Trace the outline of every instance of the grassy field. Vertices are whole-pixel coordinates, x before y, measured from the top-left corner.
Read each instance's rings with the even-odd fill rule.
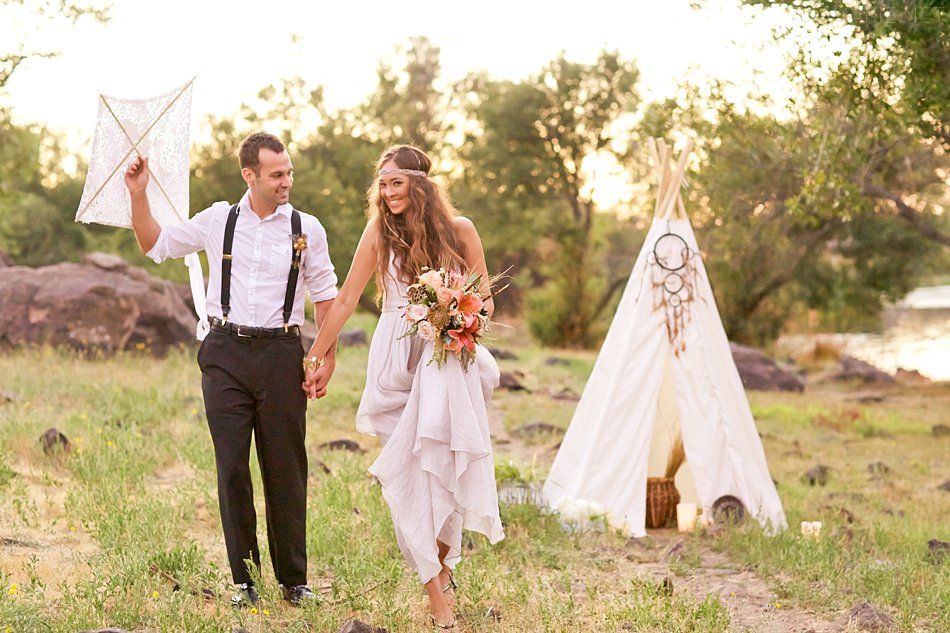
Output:
[[[199,373],[191,350],[158,361],[143,353],[91,360],[52,350],[16,351],[0,357],[0,391],[11,399],[0,405],[0,632],[85,630],[109,626],[148,631],[335,631],[351,617],[394,631],[429,630],[424,593],[397,550],[387,509],[367,469],[379,447],[374,439],[357,435],[352,422],[363,384],[366,348],[343,349],[329,397],[310,405],[308,447],[311,459],[308,541],[311,583],[324,596],[321,605],[294,610],[280,601],[267,554],[260,574],[265,598],[256,614],[227,606],[230,587],[215,494],[214,461],[200,397]],[[899,630],[950,631],[950,565],[927,552],[928,539],[950,540],[950,494],[938,488],[950,475],[946,437],[934,438],[932,425],[950,422],[950,387],[890,388],[881,402],[860,403],[860,389],[816,386],[804,394],[750,394],[760,431],[790,523],[822,519],[824,538],[818,543],[801,539],[796,528],[769,539],[747,524],[685,539],[672,559],[663,545],[675,537],[662,533],[638,543],[610,533],[568,533],[555,517],[529,504],[502,504],[507,540],[492,548],[481,538],[468,539],[466,556],[457,573],[463,631],[719,631],[740,629],[727,593],[680,590],[706,576],[705,557],[713,556],[766,582],[777,598],[767,606],[779,623],[784,609],[830,621],[864,599],[894,616]],[[493,412],[499,483],[543,481],[558,434],[522,439],[512,431],[531,421],[566,427],[575,402],[552,397],[567,388],[579,394],[595,358],[593,353],[551,351],[516,344],[513,339],[497,342],[520,357],[501,362],[503,370],[522,370],[529,392],[498,392]],[[74,450],[45,455],[37,439],[50,426],[68,435]],[[802,481],[802,472],[818,462],[831,467],[828,484],[813,487]],[[318,449],[322,441],[352,438],[369,450],[363,454]],[[669,595],[653,572],[664,565],[677,589]],[[358,324],[371,330],[373,321],[361,317]],[[545,364],[555,354],[567,363]]]

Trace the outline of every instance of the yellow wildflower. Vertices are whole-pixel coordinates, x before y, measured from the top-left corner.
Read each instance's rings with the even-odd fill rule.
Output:
[[[157,591],[153,591],[151,596],[153,599],[157,599],[159,596],[158,592]]]
[[[253,615],[257,615],[258,613],[258,612],[257,608],[252,607],[249,611],[250,614]]]
[[[263,609],[262,614],[265,616],[269,616],[269,610],[267,609]]]
[[[11,595],[15,595],[18,591],[18,587],[16,583],[12,583],[9,587],[8,592]]]

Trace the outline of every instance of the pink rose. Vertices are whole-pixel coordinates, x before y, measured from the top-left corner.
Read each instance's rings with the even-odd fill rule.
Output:
[[[413,321],[420,321],[424,319],[428,316],[429,310],[426,306],[418,304],[413,304],[409,306],[407,314],[409,319]]]

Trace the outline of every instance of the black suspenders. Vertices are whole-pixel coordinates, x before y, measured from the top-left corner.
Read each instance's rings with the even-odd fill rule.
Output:
[[[288,279],[283,310],[284,331],[287,331],[293,308],[302,251],[296,248],[296,237],[292,239],[293,244],[292,253],[292,261],[288,276]],[[300,213],[293,209],[291,217],[292,235],[297,236],[302,234]]]
[[[233,239],[236,223],[239,213],[239,205],[235,204],[230,209],[225,228],[222,259],[221,280],[221,304],[223,320],[227,324],[228,315],[230,310],[230,284],[231,276]]]
[[[221,271],[221,304],[223,320],[226,324],[230,308],[230,282],[231,276],[233,239],[238,216],[240,212],[238,204],[234,204],[230,209],[225,227]],[[288,331],[290,318],[292,314],[302,252],[293,247],[292,252],[292,260],[288,278],[283,309],[284,332]],[[291,221],[292,232],[294,236],[302,234],[301,220],[300,213],[296,210],[292,210]]]

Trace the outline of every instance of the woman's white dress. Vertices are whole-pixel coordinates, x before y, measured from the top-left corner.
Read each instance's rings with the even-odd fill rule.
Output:
[[[400,338],[408,328],[400,307],[406,306],[406,285],[395,281],[395,268],[391,265],[386,281],[385,303],[369,350],[366,385],[357,415],[357,428],[362,432],[379,436],[385,445],[369,471],[380,481],[384,498],[390,509],[400,550],[424,583],[441,572],[436,540],[449,546],[446,564],[453,569],[461,557],[462,528],[482,533],[493,544],[504,538],[499,512],[486,405],[499,381],[499,368],[488,350],[479,346],[475,361],[465,373],[456,356],[450,352],[442,369],[431,362],[433,344],[416,336]]]

